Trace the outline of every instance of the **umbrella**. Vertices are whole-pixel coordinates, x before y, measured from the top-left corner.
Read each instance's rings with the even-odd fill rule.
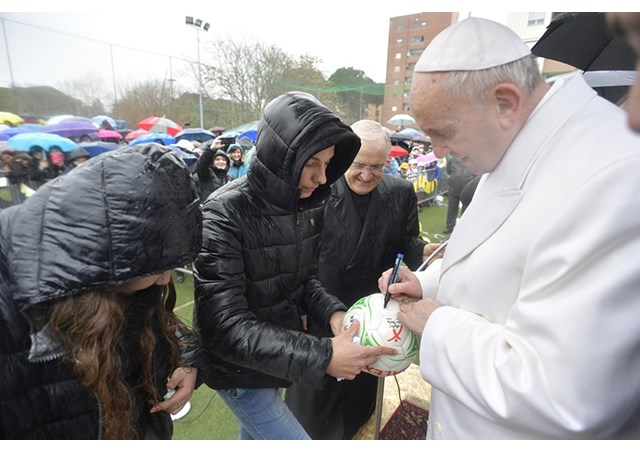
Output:
[[[34,146],[39,146],[48,151],[53,146],[57,146],[65,152],[68,152],[74,149],[78,146],[76,143],[69,139],[56,134],[41,132],[32,132],[15,135],[7,141],[7,145],[21,150],[28,151]]]
[[[78,117],[70,117],[45,126],[44,131],[50,133],[58,134],[64,137],[79,137],[97,132],[100,127],[88,118]]]
[[[44,126],[35,124],[22,124],[24,125],[3,130],[2,133],[11,137],[19,134],[33,132],[41,132],[44,130]]]
[[[109,142],[119,143],[122,139],[122,135],[118,132],[113,130],[104,129],[100,129],[97,131],[97,135],[101,140]]]
[[[236,137],[236,141],[239,142],[240,140],[241,139],[246,137],[247,138],[251,140],[254,144],[256,143],[257,135],[257,130],[250,130],[243,132]]]
[[[216,137],[217,135],[205,129],[199,128],[189,128],[181,131],[177,134],[175,136],[176,141],[183,139],[191,141],[195,141],[202,142],[210,140]]]
[[[105,152],[111,151],[118,148],[120,145],[114,143],[98,141],[96,142],[84,142],[76,145],[84,149],[89,153],[91,157],[94,157]]]
[[[634,52],[622,37],[614,37],[607,27],[605,13],[594,12],[562,13],[548,25],[545,32],[531,49],[534,55],[566,63],[584,71],[609,70],[631,70],[635,69],[636,58]]]
[[[46,125],[54,124],[65,119],[73,118],[73,115],[67,114],[62,114],[64,115],[59,115],[53,116],[48,119],[45,124]]]
[[[175,138],[169,134],[163,133],[147,133],[136,138],[129,142],[130,145],[134,145],[138,144],[154,142],[162,143],[164,145],[170,145],[175,143]]]
[[[210,129],[209,130],[217,136],[221,134],[227,130],[224,127],[220,126],[215,126]]]
[[[148,117],[139,122],[136,127],[139,128],[144,129],[150,132],[165,133],[174,136],[179,132],[183,130],[183,128],[173,121],[169,119],[162,117]]]
[[[437,157],[435,155],[432,151],[429,152],[421,155],[416,158],[417,162],[423,162],[426,164],[428,164],[432,162],[437,161]]]
[[[242,133],[253,130],[257,130],[258,125],[259,121],[258,120],[240,125],[233,128],[229,129],[220,135],[222,137],[236,137]]]
[[[5,124],[11,126],[18,126],[18,125],[23,123],[24,119],[21,117],[17,115],[10,112],[0,112],[0,123]]]
[[[396,114],[389,119],[386,123],[402,127],[408,126],[416,124],[415,119],[411,116],[407,114]]]
[[[395,141],[407,141],[412,140],[412,137],[403,133],[405,131],[398,131],[400,132],[395,132],[389,135],[389,137],[392,142]]]
[[[151,133],[147,130],[143,129],[137,129],[135,130],[130,132],[125,135],[125,139],[126,141],[130,141],[143,135],[149,134]]]
[[[174,145],[168,145],[169,148],[179,157],[188,165],[186,166],[190,166],[196,162],[198,158],[195,154],[192,154],[188,152],[186,152],[179,147]]]
[[[400,146],[394,144],[391,148],[390,156],[393,157],[405,156],[409,154],[409,152],[405,149]]]
[[[115,120],[112,118],[108,116],[104,115],[99,115],[91,118],[91,120],[102,127],[104,121],[108,121],[107,122],[113,129],[117,128],[117,124]]]
[[[419,130],[412,128],[405,128],[398,132],[404,135],[408,136],[411,138],[424,135]]]
[[[94,142],[84,142],[76,145],[84,149],[89,153],[91,157],[94,157],[105,152],[111,151],[118,148],[121,145],[109,142],[98,141]]]

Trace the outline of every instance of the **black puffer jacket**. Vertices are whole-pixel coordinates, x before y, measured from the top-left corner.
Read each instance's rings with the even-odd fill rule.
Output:
[[[235,178],[228,173],[230,165],[230,159],[226,153],[222,150],[215,150],[207,147],[198,160],[196,166],[196,172],[193,177],[202,204],[210,194]],[[227,163],[226,168],[221,170],[213,165],[214,159],[219,156],[224,157]]]
[[[212,372],[203,381],[212,388],[254,388],[287,387],[293,381],[314,387],[321,387],[332,352],[330,338],[320,339],[303,332],[300,314],[302,309],[326,326],[333,312],[347,309],[338,299],[328,294],[316,276],[323,212],[322,201],[330,194],[330,185],[345,172],[359,150],[360,140],[336,115],[306,93],[287,93],[274,100],[266,107],[258,127],[256,152],[246,178],[240,178],[215,191],[204,205],[203,247],[194,265],[196,284],[196,318],[208,356],[213,364]],[[317,188],[309,198],[301,200],[298,185],[304,164],[316,153],[335,144],[335,153],[327,169],[327,183]]]
[[[24,313],[34,306],[42,306],[51,301],[91,289],[110,287],[185,265],[193,260],[200,247],[201,235],[201,216],[197,195],[189,173],[183,162],[166,148],[152,144],[118,150],[95,157],[82,166],[46,184],[22,204],[0,211],[0,397],[0,438],[73,439],[96,439],[100,437],[99,408],[96,398],[82,387],[73,375],[70,364],[59,359],[65,352],[46,328],[32,333]],[[165,429],[157,434],[165,438],[171,436],[171,421],[168,413],[158,413],[148,422]],[[167,377],[164,364],[154,363],[164,381]],[[155,351],[154,356],[167,356],[168,351]]]

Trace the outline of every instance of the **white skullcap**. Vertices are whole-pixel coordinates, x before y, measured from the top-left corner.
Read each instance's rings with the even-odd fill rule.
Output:
[[[415,66],[415,72],[464,71],[482,70],[512,62],[531,54],[530,50],[519,36],[509,28],[496,22],[486,19],[471,17],[450,26],[441,32],[435,37],[422,54]]]

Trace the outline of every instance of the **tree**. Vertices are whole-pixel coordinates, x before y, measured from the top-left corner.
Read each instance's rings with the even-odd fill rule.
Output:
[[[10,111],[20,115],[26,114],[44,116],[51,116],[61,114],[81,115],[82,111],[82,103],[78,100],[61,92],[53,87],[45,86],[29,87],[0,88],[0,111]]]
[[[113,108],[113,114],[118,118],[126,120],[128,124],[135,124],[145,118],[151,116],[166,116],[177,122],[179,118],[171,118],[170,113],[173,105],[173,101],[170,95],[170,88],[163,82],[157,80],[143,82],[124,88],[119,96],[118,101]]]
[[[243,124],[257,119],[268,102],[284,92],[295,90],[307,91],[322,98],[327,82],[321,72],[315,66],[318,60],[309,56],[303,56],[297,59],[288,54],[275,45],[267,45],[257,42],[244,43],[236,42],[228,38],[218,38],[213,44],[208,54],[211,64],[203,66],[203,84],[208,96],[219,98],[229,101],[229,117],[233,125]]]
[[[366,112],[367,106],[371,104],[378,105],[383,104],[384,92],[384,84],[378,84],[365,75],[363,71],[351,67],[347,68],[342,67],[335,71],[329,78],[345,116],[351,123],[363,118],[367,117]]]
[[[82,104],[87,107],[85,110],[85,116],[95,116],[104,113],[104,110],[99,111],[95,111],[96,108],[104,109],[101,99],[106,98],[104,90],[105,84],[104,80],[100,73],[94,72],[87,72],[72,80],[67,80],[62,83],[62,91],[76,98],[81,100]]]

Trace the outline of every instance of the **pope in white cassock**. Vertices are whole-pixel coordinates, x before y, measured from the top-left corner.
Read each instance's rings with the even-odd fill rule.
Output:
[[[640,438],[640,153],[640,135],[628,129],[625,113],[590,89],[579,73],[549,85],[540,75],[535,59],[519,37],[505,26],[484,19],[470,18],[449,27],[433,40],[416,65],[410,98],[412,112],[423,131],[430,136],[438,159],[450,153],[474,173],[483,175],[472,202],[454,230],[443,258],[415,275],[404,269],[398,283],[388,287],[394,298],[406,301],[399,319],[421,335],[420,364],[422,376],[432,387],[428,439],[563,439]],[[379,280],[381,292],[387,292],[388,271]]]

